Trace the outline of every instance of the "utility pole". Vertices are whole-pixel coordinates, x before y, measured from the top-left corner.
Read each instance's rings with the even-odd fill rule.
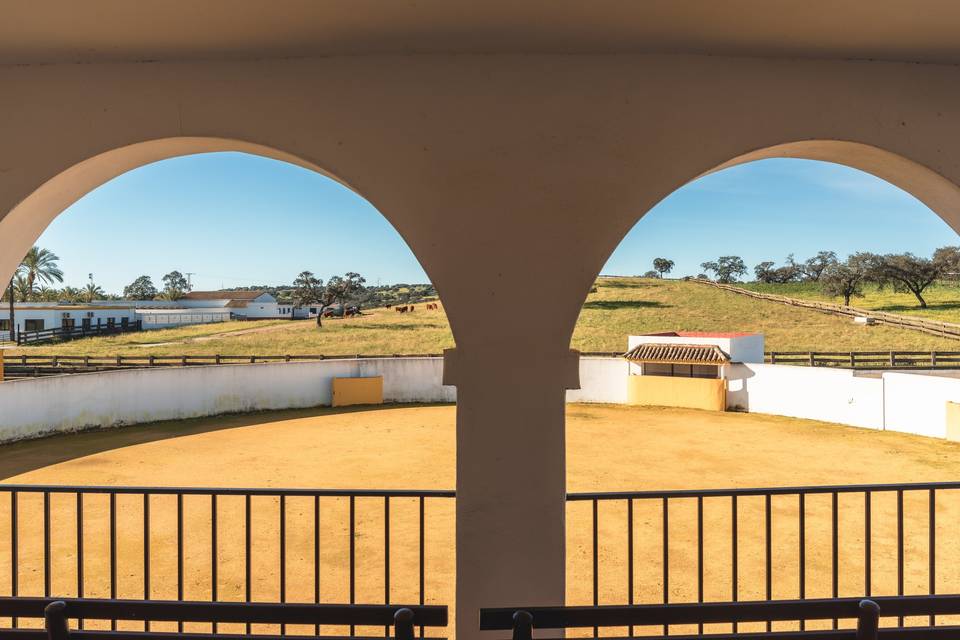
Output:
[[[192,275],[196,275],[196,272],[186,272],[185,274],[187,278],[188,290],[192,290]]]

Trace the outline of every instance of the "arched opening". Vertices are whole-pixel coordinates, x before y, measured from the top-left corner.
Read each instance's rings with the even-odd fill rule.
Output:
[[[320,182],[335,214],[380,220],[381,213],[347,186],[313,164],[272,149],[225,140],[180,139],[157,141],[109,152],[73,167],[44,184],[0,221],[0,256],[24,255],[35,241],[58,253],[58,242],[82,242],[71,219],[97,228],[85,251],[103,256],[114,242],[138,241],[132,251],[115,250],[118,275],[106,276],[104,262],[84,262],[84,252],[64,254],[65,283],[76,289],[87,279],[116,295],[142,275],[151,275],[161,296],[129,298],[130,313],[166,327],[25,344],[5,350],[7,366],[23,358],[56,358],[63,375],[0,383],[4,418],[0,423],[0,441],[44,435],[50,438],[1,445],[13,460],[3,470],[0,504],[1,554],[18,559],[19,593],[39,595],[49,591],[36,567],[49,567],[54,593],[95,597],[347,602],[452,602],[455,390],[442,384],[442,350],[455,344],[441,302],[399,232],[386,221],[354,242],[387,238],[372,251],[327,246],[345,239],[304,224],[313,187],[303,189],[297,204],[286,198],[297,182]],[[167,166],[174,181],[194,170],[212,179],[202,164],[219,161],[220,188],[242,191],[247,200],[265,186],[254,180],[264,161],[287,177],[269,203],[219,199],[220,220],[204,226],[202,206],[184,215],[164,215],[163,207],[185,206],[196,191],[157,204],[171,184],[145,185]],[[103,310],[118,319],[124,300],[62,300],[62,284],[52,299],[35,301],[82,330],[81,321]],[[356,271],[368,280],[343,299],[325,299],[331,279]],[[302,302],[297,281],[307,269],[323,280],[318,300]],[[223,268],[191,269],[189,251],[216,253],[226,245],[235,245],[218,256]],[[193,277],[179,297],[168,297],[161,276],[172,269]],[[378,274],[360,266],[387,252],[403,254]],[[142,216],[155,216],[180,227],[180,234],[163,234]],[[270,206],[297,208],[299,218],[270,215]],[[106,203],[137,203],[129,212],[97,210]],[[283,225],[290,239],[260,226]],[[53,547],[37,546],[43,528]],[[390,280],[390,267],[412,275]],[[70,567],[57,559],[84,555]],[[117,201],[117,188],[136,194]],[[314,243],[291,236],[317,234]],[[249,225],[252,233],[237,233],[236,225]],[[119,545],[110,561],[109,544]],[[36,486],[59,485],[53,492]]]
[[[853,143],[803,142],[745,154],[708,170],[657,204],[634,228],[647,242],[625,240],[619,249],[635,255],[613,255],[586,301],[570,346],[583,350],[612,353],[581,358],[581,389],[568,395],[568,401],[623,404],[617,407],[568,406],[567,598],[569,604],[614,604],[843,596],[897,590],[898,512],[923,534],[906,543],[906,555],[938,526],[930,519],[930,495],[911,494],[907,483],[954,479],[960,468],[938,469],[934,459],[953,449],[947,405],[960,398],[954,373],[944,365],[960,347],[960,296],[954,261],[936,266],[935,249],[956,246],[960,191],[942,176],[895,154]],[[915,254],[917,271],[936,267],[927,297],[936,303],[924,308],[889,272],[907,253]],[[850,268],[848,254],[874,254],[849,304],[825,281]],[[721,257],[739,258],[729,286],[700,263],[719,263]],[[847,485],[900,484],[903,494],[879,492]],[[926,594],[933,569],[913,581],[914,592]],[[864,544],[864,529],[872,526],[879,553]],[[804,208],[821,207],[829,191],[834,209],[803,214]],[[835,545],[839,560],[817,551]],[[774,361],[766,351],[791,352]],[[764,333],[766,348],[750,342]],[[846,494],[823,489],[844,484]],[[596,339],[604,330],[615,343]],[[925,452],[914,458],[902,455],[908,450]],[[705,270],[713,283],[696,278]],[[658,273],[654,258],[665,259]]]

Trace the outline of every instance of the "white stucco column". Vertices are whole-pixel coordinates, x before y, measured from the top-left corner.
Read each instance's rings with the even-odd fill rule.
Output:
[[[517,354],[490,349],[475,351],[452,349],[445,352],[444,384],[457,385],[456,632],[458,640],[478,638],[478,608],[494,606],[563,604],[565,594],[565,448],[564,409],[566,388],[578,388],[578,354],[574,352]]]

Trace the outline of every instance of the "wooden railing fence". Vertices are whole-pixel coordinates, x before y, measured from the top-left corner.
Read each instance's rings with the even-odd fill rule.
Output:
[[[694,278],[690,281],[757,299],[765,300],[796,307],[807,308],[824,313],[852,318],[859,317],[870,318],[875,323],[917,331],[946,338],[960,340],[960,324],[929,320],[918,317],[865,309],[818,301],[797,299],[779,295],[757,292],[732,285]]]

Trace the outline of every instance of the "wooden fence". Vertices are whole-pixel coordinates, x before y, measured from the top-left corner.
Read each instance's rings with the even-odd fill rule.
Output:
[[[258,363],[358,359],[377,359],[427,357],[442,357],[442,354],[341,355],[204,355],[86,356],[7,354],[2,362],[6,379],[18,378],[143,368],[181,366],[203,366],[235,364],[254,364]]]
[[[897,368],[960,368],[960,351],[933,351],[929,352],[907,351],[877,351],[835,352],[769,352],[765,354],[766,363],[773,364],[849,368],[888,369]]]
[[[859,317],[870,318],[876,323],[917,331],[946,338],[960,340],[960,324],[935,321],[912,316],[893,314],[881,311],[864,309],[819,301],[803,300],[779,295],[757,292],[731,285],[695,278],[690,281],[758,299],[771,301],[791,306],[806,308],[825,313],[852,318]]]
[[[99,324],[88,327],[55,328],[42,330],[16,332],[16,345],[33,344],[56,341],[64,341],[81,338],[118,334],[142,331],[142,321],[138,320],[133,322],[112,324]]]

